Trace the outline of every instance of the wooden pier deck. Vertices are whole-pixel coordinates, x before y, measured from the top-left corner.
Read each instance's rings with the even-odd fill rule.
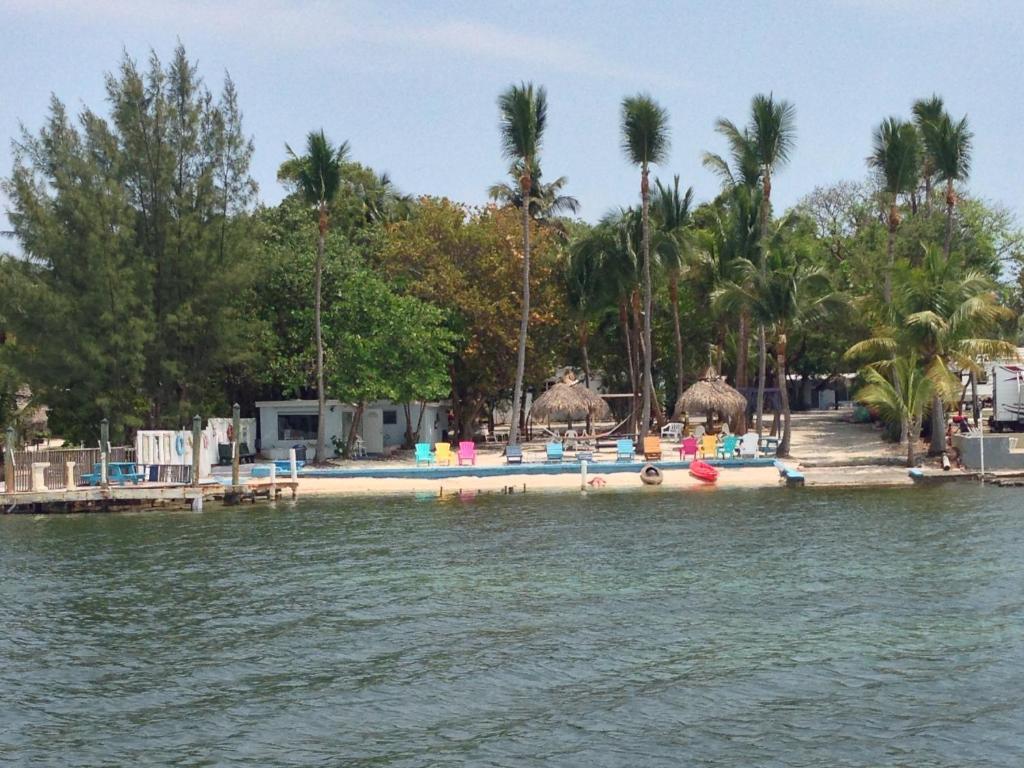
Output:
[[[133,485],[112,485],[108,487],[84,486],[71,489],[39,490],[0,494],[0,512],[8,514],[24,513],[30,514],[158,508],[189,508],[201,512],[205,501],[221,500],[227,505],[279,496],[288,490],[292,498],[296,497],[298,483],[290,479],[279,480],[273,484],[268,480],[246,482],[237,486],[216,482],[202,482],[198,486],[164,483],[141,483]]]

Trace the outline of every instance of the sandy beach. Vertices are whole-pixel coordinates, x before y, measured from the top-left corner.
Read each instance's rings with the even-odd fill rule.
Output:
[[[897,465],[903,451],[897,446],[882,442],[877,429],[869,424],[855,424],[849,421],[849,410],[794,413],[791,457],[784,463],[803,472],[807,486],[851,487],[870,486],[903,486],[912,484],[905,467]],[[470,474],[440,479],[427,477],[405,478],[299,478],[299,494],[311,495],[432,494],[581,491],[581,474],[573,463],[572,470],[561,474],[520,474],[482,477]],[[661,488],[700,492],[714,489],[776,487],[780,485],[779,472],[773,467],[723,467],[714,486],[692,478],[686,469],[665,469]],[[588,468],[587,492],[617,491],[624,489],[646,489],[635,472],[602,473],[602,468],[614,463],[614,451],[605,451]],[[338,462],[339,468],[379,469],[385,466],[412,467],[415,463],[409,454],[382,461]],[[503,445],[491,443],[478,446],[477,466],[504,466]],[[544,453],[542,441],[523,444],[527,462],[542,461]],[[665,460],[677,459],[674,443],[664,443]]]

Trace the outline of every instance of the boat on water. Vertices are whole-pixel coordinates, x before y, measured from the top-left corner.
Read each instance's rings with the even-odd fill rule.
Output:
[[[640,475],[641,481],[646,485],[661,485],[663,481],[663,473],[658,467],[651,463],[647,463],[641,468]]]
[[[713,483],[717,481],[719,472],[716,468],[701,460],[695,459],[691,462],[689,469],[689,474],[694,477],[704,482]]]

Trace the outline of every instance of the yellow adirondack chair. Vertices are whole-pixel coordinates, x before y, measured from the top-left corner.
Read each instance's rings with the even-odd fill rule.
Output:
[[[717,437],[714,435],[705,434],[701,439],[700,448],[700,454],[701,458],[715,458],[717,451]]]
[[[435,460],[437,464],[441,464],[442,462],[446,465],[450,466],[452,456],[451,447],[449,443],[440,442],[435,444]]]

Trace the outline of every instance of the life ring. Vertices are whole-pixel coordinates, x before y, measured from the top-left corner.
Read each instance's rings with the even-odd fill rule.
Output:
[[[227,439],[229,443],[234,442],[234,432],[233,425],[229,424],[227,428]]]
[[[175,439],[174,447],[176,452],[178,456],[183,456],[184,453],[185,441],[182,435],[178,434]]]

